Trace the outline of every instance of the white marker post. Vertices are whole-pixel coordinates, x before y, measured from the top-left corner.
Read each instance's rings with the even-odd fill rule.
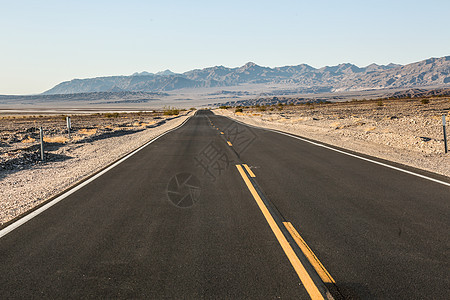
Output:
[[[69,116],[67,116],[66,118],[67,126],[69,140],[71,137],[71,121]]]
[[[442,116],[443,129],[444,139],[445,153],[448,153],[447,140],[446,129],[446,125],[445,114],[443,115]]]
[[[43,129],[44,128],[40,127],[40,146],[41,152],[40,150],[41,154],[41,161],[44,161],[44,148],[43,133]]]

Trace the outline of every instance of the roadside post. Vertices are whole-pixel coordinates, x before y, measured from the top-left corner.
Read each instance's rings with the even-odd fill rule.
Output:
[[[445,113],[443,116],[442,114],[442,119],[443,129],[444,139],[445,153],[448,153],[447,139],[446,128],[446,122],[445,115],[446,117]]]
[[[69,140],[71,137],[71,121],[69,116],[67,116],[66,119],[67,126],[68,136]]]
[[[40,147],[41,161],[44,161],[44,148],[43,133],[43,129],[41,125],[40,130]]]

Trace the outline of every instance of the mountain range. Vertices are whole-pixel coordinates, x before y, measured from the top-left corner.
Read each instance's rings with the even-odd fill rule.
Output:
[[[450,84],[450,55],[439,58],[431,58],[421,61],[405,65],[392,64],[384,65],[371,64],[365,67],[360,67],[346,62],[335,66],[328,66],[317,69],[306,64],[271,68],[260,66],[254,63],[250,62],[240,67],[232,68],[221,66],[193,70],[180,74],[167,70],[155,74],[146,72],[136,73],[129,76],[114,76],[83,79],[76,79],[60,83],[42,94],[66,94],[100,92],[160,92],[171,91],[186,88],[199,88],[233,86],[257,84],[279,84],[315,90],[335,92],[340,91],[353,91],[392,88],[402,88],[424,86],[433,86]]]

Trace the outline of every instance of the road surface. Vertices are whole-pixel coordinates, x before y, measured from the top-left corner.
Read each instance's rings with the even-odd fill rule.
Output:
[[[105,173],[22,225],[0,238],[0,298],[179,298],[189,299],[206,298],[299,299],[341,298],[448,299],[450,285],[449,266],[449,186],[341,153],[281,134],[245,126],[207,111],[199,111],[181,127],[161,137]]]

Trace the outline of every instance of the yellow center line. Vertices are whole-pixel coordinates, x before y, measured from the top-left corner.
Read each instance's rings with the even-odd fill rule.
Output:
[[[295,270],[297,274],[311,298],[312,299],[325,299],[322,295],[312,279],[302,264],[287,240],[278,226],[257,192],[255,188],[246,174],[241,165],[236,165],[239,172],[251,193],[257,203],[265,218],[285,253]]]
[[[228,141],[227,140],[227,144],[230,146],[232,146],[232,143]]]
[[[243,164],[243,165],[251,177],[253,177],[253,178],[257,176],[251,171],[251,170],[248,166],[247,164]]]
[[[308,259],[313,266],[323,282],[327,283],[331,283],[335,284],[335,281],[317,257],[303,239],[290,222],[283,222],[283,223],[297,244]]]

